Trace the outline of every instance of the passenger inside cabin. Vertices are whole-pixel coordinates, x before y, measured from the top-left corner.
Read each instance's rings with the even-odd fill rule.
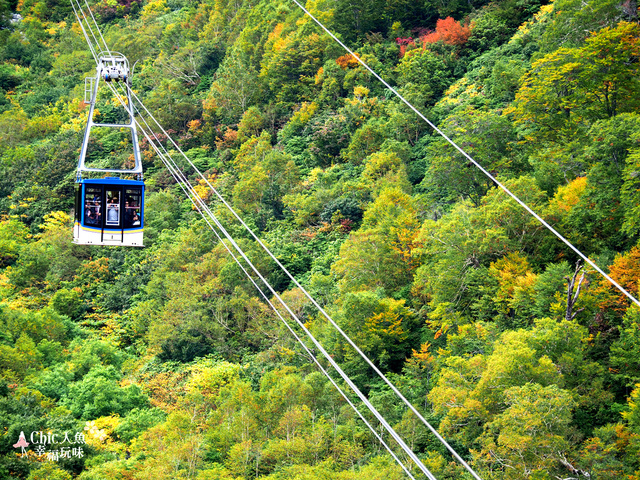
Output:
[[[118,223],[118,207],[115,205],[110,205],[108,208],[107,217],[107,221],[110,223]]]
[[[100,214],[94,212],[92,207],[88,205],[86,207],[86,214],[85,223],[89,225],[99,225],[100,223]]]

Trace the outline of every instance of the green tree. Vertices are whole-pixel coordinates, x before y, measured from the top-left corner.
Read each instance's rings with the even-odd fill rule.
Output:
[[[342,299],[338,322],[363,352],[380,368],[387,370],[399,370],[400,366],[414,346],[418,322],[414,314],[405,304],[405,300],[396,300],[389,298],[380,298],[372,292],[349,293]],[[345,344],[340,344],[340,348],[344,353],[345,360],[349,362],[352,372],[359,376],[363,375],[367,370],[358,354]]]
[[[57,466],[51,462],[43,462],[41,467],[32,471],[27,478],[27,480],[71,480],[72,478],[71,474]]]
[[[446,134],[494,176],[499,174],[504,178],[515,177],[527,171],[527,166],[514,159],[511,153],[516,139],[515,132],[509,120],[495,111],[484,111],[469,107],[446,118],[440,128]],[[468,161],[444,139],[438,139],[429,144],[424,161],[426,165],[425,177],[420,186],[421,190],[426,191],[435,206],[450,204],[462,198],[470,198],[477,206],[493,185],[493,181]]]
[[[271,94],[279,104],[289,105],[303,101],[312,101],[316,90],[315,81],[315,75],[324,62],[324,52],[330,41],[329,36],[306,32],[302,28],[287,34],[283,30],[284,24],[277,24],[265,45],[265,53],[261,63],[260,77],[263,78]]]
[[[411,193],[411,188],[407,174],[406,167],[401,158],[392,150],[384,150],[379,152],[374,153],[365,159],[365,163],[362,178],[366,188],[371,189],[374,198],[378,196],[383,190],[396,187],[401,189],[406,193]]]
[[[638,100],[632,92],[638,90],[638,63],[633,60],[639,55],[640,43],[638,39],[639,25],[622,21],[616,28],[604,28],[587,39],[584,46],[579,48],[561,48],[533,62],[531,70],[525,75],[511,112],[515,114],[514,120],[530,141],[547,140],[566,140],[577,133],[584,133],[593,121],[612,117],[620,113],[634,111],[638,106]]]
[[[493,343],[490,353],[483,355],[467,353],[463,356],[446,356],[443,360],[443,367],[437,371],[437,384],[428,395],[437,414],[444,415],[440,427],[443,432],[460,440],[469,448],[481,448],[479,439],[498,441],[494,435],[488,433],[489,424],[508,414],[509,399],[514,402],[522,388],[523,398],[529,398],[533,401],[539,393],[548,389],[564,398],[571,398],[572,405],[581,408],[588,403],[592,390],[582,388],[587,384],[602,388],[598,377],[603,373],[585,361],[583,341],[586,337],[586,330],[573,321],[558,322],[552,319],[537,320],[533,328],[505,331]],[[491,447],[483,452],[489,462]],[[568,416],[565,421],[571,422],[572,417]]]
[[[38,234],[35,241],[24,244],[20,250],[20,256],[14,266],[7,272],[10,282],[17,288],[33,288],[47,284],[51,286],[59,286],[60,282],[72,279],[81,262],[81,258],[86,248],[72,244],[69,234],[70,228],[70,218],[65,212],[53,212],[46,215],[46,219],[42,227],[42,232]]]
[[[613,369],[614,376],[619,378],[625,386],[630,387],[640,382],[640,376],[638,368],[640,365],[640,311],[635,305],[627,310],[623,324],[620,328],[620,337],[610,346],[610,359]]]
[[[144,213],[145,219],[145,237],[153,241],[158,234],[166,229],[175,229],[178,225],[181,214],[178,198],[168,191],[153,192],[145,198],[145,209]]]
[[[170,128],[179,131],[186,130],[189,122],[199,117],[201,113],[199,102],[190,95],[181,82],[170,78],[165,78],[146,96],[145,101],[146,106],[152,111],[155,111],[159,122],[166,128]]]
[[[632,6],[622,5],[615,0],[604,0],[588,6],[576,0],[561,0],[548,7],[553,21],[547,21],[544,29],[541,33],[539,42],[542,52],[548,53],[562,46],[579,47],[592,33],[604,28],[614,28],[622,20],[630,21],[637,17],[637,12],[634,11]]]
[[[67,397],[62,400],[63,404],[69,407],[73,415],[84,420],[88,420],[112,414],[123,415],[134,408],[146,407],[148,399],[137,385],[130,385],[126,387],[120,387],[117,382],[121,377],[113,366],[106,367],[102,366],[95,366],[81,380],[70,385]]]
[[[233,189],[234,203],[239,210],[252,216],[255,222],[261,229],[265,228],[270,219],[282,219],[284,206],[282,200],[285,195],[296,187],[299,181],[299,171],[296,165],[288,154],[276,150],[272,150],[261,158],[257,156],[253,165],[248,164],[238,171],[238,181]]]
[[[0,368],[4,377],[16,380],[23,379],[28,374],[36,371],[42,368],[42,364],[43,354],[36,348],[36,344],[27,334],[23,333],[16,339],[14,347],[6,345],[0,345]]]
[[[214,81],[203,104],[205,121],[219,118],[227,122],[233,123],[238,120],[247,109],[254,104],[261,94],[261,84],[258,77],[259,73],[236,48],[226,55],[222,64],[216,73]]]
[[[483,447],[480,453],[480,462],[490,465],[489,469],[503,472],[511,478],[518,479],[536,478],[536,475],[562,474],[573,471],[567,457],[570,451],[569,430],[573,401],[570,393],[553,385],[545,387],[534,383],[528,383],[522,386],[513,387],[505,391],[506,410],[489,423],[481,439]]]
[[[593,477],[600,478],[604,480],[614,480],[622,477],[624,471],[627,470],[621,458],[622,456],[619,447],[619,433],[621,433],[621,425],[608,425],[594,430],[594,436],[585,441],[581,450],[579,462],[582,470],[586,471]]]
[[[429,306],[431,320],[437,324],[448,324],[469,321],[464,316],[469,314],[469,309],[480,297],[478,288],[487,282],[486,269],[491,262],[512,252],[519,252],[537,258],[548,233],[542,231],[538,222],[501,190],[493,189],[483,198],[480,207],[474,208],[469,201],[459,203],[447,214],[439,220],[426,219],[416,240],[416,247],[412,253],[419,265],[414,276],[412,293],[419,304]],[[544,196],[531,177],[521,177],[516,180],[504,181],[507,187],[535,210],[543,203]]]
[[[154,475],[157,479],[167,480],[175,478],[195,478],[198,472],[203,466],[204,449],[203,444],[203,434],[198,431],[196,418],[181,411],[176,411],[168,415],[167,420],[147,430],[132,443],[132,451],[139,451],[144,460],[137,467],[138,475],[143,476]]]
[[[383,287],[388,293],[397,292],[411,282],[413,266],[411,253],[414,240],[418,230],[418,221],[413,199],[398,188],[391,188],[382,191],[376,199],[365,212],[362,227],[345,241],[340,250],[340,259],[333,265],[332,270],[341,277],[340,288],[346,292],[369,288]]]
[[[0,267],[4,267],[13,263],[14,263],[18,256],[21,247],[26,243],[28,231],[23,223],[15,219],[7,219],[0,222]]]
[[[427,49],[415,49],[407,53],[402,59],[396,69],[401,93],[409,99],[418,109],[422,109],[425,105],[431,106],[439,99],[444,91],[449,85],[451,81],[451,72],[440,56]],[[424,72],[430,72],[426,76]]]
[[[638,178],[640,174],[640,148],[630,148],[623,174],[624,181],[621,188],[620,199],[624,208],[624,221],[621,229],[630,236],[637,236],[640,231],[640,224],[638,220],[640,200],[640,187]],[[631,141],[635,140],[636,145],[640,139],[640,133],[634,132],[630,138]]]

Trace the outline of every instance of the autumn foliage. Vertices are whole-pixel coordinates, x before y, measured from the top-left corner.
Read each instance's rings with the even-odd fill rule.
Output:
[[[350,54],[346,54],[336,59],[336,63],[343,69],[352,68],[356,67],[359,63],[357,59],[357,58]]]
[[[144,249],[73,244],[76,167],[88,113],[82,89],[96,65],[67,2],[44,0],[0,1],[0,434],[0,480],[181,479],[185,480],[406,479],[417,466],[397,467],[380,442],[389,434],[368,433],[365,418],[375,430],[385,419],[438,480],[470,478],[413,412],[405,408],[370,366],[384,372],[412,406],[431,420],[483,480],[640,479],[640,309],[538,220],[543,219],[634,297],[640,294],[640,28],[634,1],[610,0],[384,2],[341,0],[305,2],[310,13],[359,53],[347,54],[303,12],[285,0],[96,0],[90,5],[109,46],[123,53],[135,69],[131,81],[143,105],[137,120],[156,118],[163,130],[139,139],[144,171]],[[117,169],[132,163],[130,132],[103,128],[92,132],[87,155],[93,166]],[[67,445],[37,445],[30,432],[87,436],[83,457],[70,458]],[[125,113],[103,81],[95,106],[102,121],[121,122]],[[359,63],[360,58],[470,157],[465,157]],[[497,185],[496,180],[539,215],[537,219]],[[206,222],[190,200],[205,200]],[[361,409],[367,399],[382,417]],[[336,387],[358,386],[365,397]],[[393,455],[409,458],[392,442]]]
[[[404,57],[408,47],[412,47],[411,48],[415,47],[415,43],[414,39],[410,37],[404,38],[402,38],[398,37],[397,39],[396,37],[396,42],[400,47],[400,58]]]
[[[444,19],[438,19],[436,25],[436,29],[429,33],[420,37],[421,40],[424,46],[442,41],[446,44],[458,46],[463,45],[467,42],[471,34],[471,28],[469,24],[462,24],[451,17],[448,17]]]
[[[640,275],[640,248],[634,247],[625,255],[618,256],[614,261],[609,270],[609,276],[625,289],[633,295],[637,297]],[[612,285],[604,279],[600,282],[603,289],[609,292],[610,298],[607,294],[607,299],[601,303],[601,309],[612,308],[619,311],[625,311],[630,301]]]

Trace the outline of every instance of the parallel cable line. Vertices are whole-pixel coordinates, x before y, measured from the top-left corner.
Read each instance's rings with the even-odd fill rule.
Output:
[[[171,166],[166,159],[163,158],[156,146],[152,144],[155,151],[162,158],[163,162],[190,201],[201,215],[211,230],[245,275],[257,290],[265,301],[276,314],[296,340],[303,347],[307,354],[314,362],[319,369],[356,413],[363,422],[394,459],[411,479],[415,480],[415,478],[395,453],[373,427],[341,388],[325,369],[317,358],[285,319],[280,312],[254,280],[228,246],[222,239],[216,229],[210,222],[202,208],[193,200],[192,195],[202,201],[197,193],[188,191],[184,184],[189,182],[183,178],[179,178],[185,176],[176,168]],[[149,141],[148,133],[141,129]]]
[[[262,276],[229,234],[222,226],[204,201],[198,194],[167,151],[134,104],[135,109],[164,152],[160,150],[150,137],[145,128],[137,121],[138,125],[150,144],[161,159],[187,197],[202,216],[207,224],[224,247],[268,304],[325,375],[365,424],[411,479],[415,480],[412,474],[378,433],[324,368],[312,352],[292,328],[243,266],[205,215],[208,215],[241,255],[272,293],[285,308],[296,322],[304,329],[307,335],[321,350],[326,358],[332,363],[331,358],[323,349],[304,324],[290,309],[267,281]],[[379,421],[384,425],[384,418],[368,402],[354,385],[350,383],[349,378],[336,365],[332,365],[360,398]],[[409,457],[413,453],[392,428],[388,424],[384,426]],[[430,480],[437,480],[425,467],[421,468]],[[122,103],[122,98],[111,84],[112,91]],[[419,469],[421,462],[417,462]],[[197,204],[193,199],[197,199]]]
[[[205,204],[197,206],[192,197],[200,198],[197,192],[193,191],[193,187],[189,184],[189,192],[180,178],[182,174],[175,164],[171,166],[150,137],[147,131],[139,122],[135,120],[149,142],[186,195],[194,205],[206,222],[252,283],[275,312],[280,319],[284,321],[283,317],[245,269],[204,215],[203,210],[208,212],[210,216],[232,244],[249,264],[289,313],[303,329],[347,383],[355,392],[405,452],[417,465],[430,480],[437,480],[386,421],[382,415],[374,408],[321,346],[300,320],[295,315],[277,293],[255,267]],[[323,367],[305,344],[285,320],[286,326],[320,368],[327,377],[394,459],[411,479],[415,480],[412,474],[378,433]],[[90,40],[79,13],[73,4],[75,13],[94,58],[98,58]],[[159,145],[168,153],[153,130],[144,119],[139,109],[133,105],[136,111],[147,127],[152,133]],[[87,24],[87,28],[97,43],[99,43],[83,10],[79,8]],[[160,125],[147,109],[134,92],[132,92],[136,99],[153,119],[156,124]],[[123,100],[113,86],[109,84],[111,90],[121,103],[125,105]],[[201,172],[192,164],[195,169],[201,177]],[[97,23],[94,28],[99,31]],[[173,141],[165,131],[166,136]]]
[[[190,165],[206,183],[214,194],[294,283],[323,315],[361,356],[369,365],[413,412],[436,436],[475,478],[480,479],[463,459],[452,448],[382,373],[351,340],[348,336],[298,282],[238,215],[234,210],[189,159],[179,146],[157,121],[140,100],[134,92],[134,96],[153,121],[187,161]],[[429,125],[444,138],[497,185],[555,235],[622,292],[635,303],[640,305],[636,299],[612,279],[539,216],[529,207],[503,185],[440,130],[384,80],[358,57],[301,5],[297,1],[293,0],[296,4],[369,71]],[[219,225],[233,246],[241,252],[232,237]],[[273,289],[270,291],[279,299],[291,314],[290,310]],[[261,279],[266,282],[260,273],[256,270]],[[242,253],[243,258],[248,262],[248,258]]]
[[[356,55],[296,0],[293,0],[300,8],[362,65],[423,120],[508,195],[513,199],[550,231],[634,303],[640,306],[640,302],[616,282],[521,200],[501,183],[446,135]],[[479,480],[478,476],[422,416],[349,338],[324,310],[297,281],[246,224],[188,158],[181,149],[147,109],[137,96],[133,93],[136,99],[180,153],[205,182],[216,196],[285,273],[315,306],[332,324],[350,344],[367,362],[385,382],[422,421],[463,465],[475,478]],[[236,249],[240,249],[229,235],[228,239]],[[275,291],[271,289],[272,293],[284,304]],[[242,255],[245,261],[249,261],[243,253]],[[256,271],[262,280],[266,282],[262,276]],[[285,308],[292,313],[285,303]],[[228,236],[226,230],[221,230]],[[259,290],[264,297],[264,292]]]
[[[87,1],[88,0],[84,0],[84,2],[96,28],[104,46],[109,56],[111,56],[111,52],[104,38],[100,29],[99,28],[92,11]],[[78,1],[79,3],[79,0],[75,0]]]
[[[89,48],[97,64],[98,62],[98,56],[86,30],[81,18],[80,17],[80,12],[87,23],[87,28],[91,28],[87,20],[83,10],[79,4],[78,0],[71,0],[71,4],[79,24]],[[78,5],[78,9],[76,8],[76,4]],[[96,40],[95,35],[93,40]]]
[[[301,9],[317,24],[377,79],[434,130],[501,189],[573,251],[583,260],[587,263],[605,278],[622,293],[638,306],[640,306],[640,301],[607,274],[576,247],[557,231],[547,222],[518,197],[513,193],[460,147],[396,90],[361,59],[303,6],[296,0],[291,0]]]
[[[395,431],[382,415],[375,408],[364,395],[311,333],[306,326],[296,315],[259,271],[225,228],[221,225],[217,219],[205,204],[203,207],[208,213],[216,225],[239,254],[250,267],[258,277],[267,287],[271,293],[286,310],[310,339],[325,358],[377,419],[405,452],[423,472],[430,480],[436,480],[432,474],[398,434]]]
[[[447,449],[465,468],[477,480],[482,480],[472,468],[468,464],[424,417],[406,398],[395,386],[362,351],[324,309],[317,302],[259,238],[207,179],[190,160],[177,144],[157,121],[140,101],[138,97],[133,93],[134,97],[141,105],[182,156],[188,161],[190,165],[206,183],[219,200],[222,202],[229,211],[242,225],[245,229],[271,258],[288,277],[303,293],[312,303],[316,308],[332,325],[373,370],[391,389],[396,395],[421,421]]]
[[[392,389],[436,435],[436,436],[473,475],[477,480],[481,480],[466,463],[442,438],[384,375],[353,342],[345,333],[299,283],[246,224],[199,170],[190,160],[179,146],[145,106],[136,94],[132,92],[133,97],[145,111],[166,137],[186,160],[194,170],[205,182],[216,196],[268,254],[314,305],[330,322],[375,371]],[[258,276],[269,288],[272,293],[292,316],[336,370],[360,398],[389,433],[430,480],[436,480],[429,471],[415,454],[397,434],[388,423],[370,403],[350,379],[340,368],[334,360],[311,334],[306,327],[293,313],[250,261],[234,240],[217,220],[215,222],[238,252],[252,268]],[[97,23],[95,27],[99,30]]]

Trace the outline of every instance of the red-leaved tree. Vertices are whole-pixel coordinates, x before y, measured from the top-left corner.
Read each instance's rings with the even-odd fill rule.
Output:
[[[437,20],[435,31],[427,34],[420,37],[424,46],[441,41],[447,44],[459,46],[466,43],[471,33],[471,28],[469,24],[464,25],[450,17]]]

